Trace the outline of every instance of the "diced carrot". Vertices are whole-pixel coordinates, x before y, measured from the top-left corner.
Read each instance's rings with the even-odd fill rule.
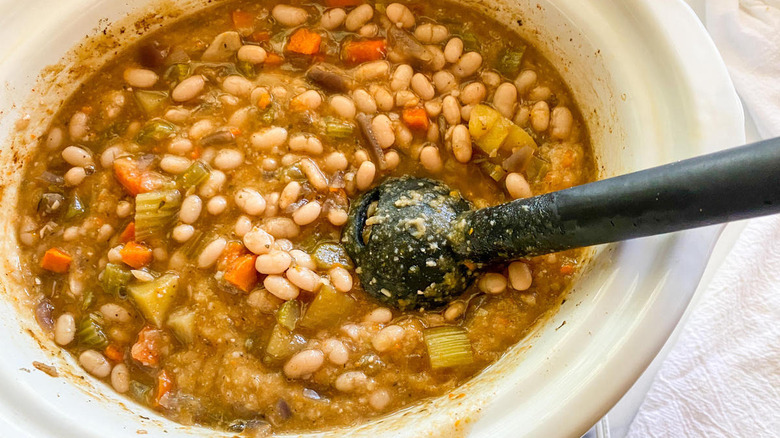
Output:
[[[161,330],[146,326],[138,334],[138,339],[135,344],[131,347],[131,357],[143,365],[149,367],[154,367],[158,365],[162,355],[167,354],[168,346],[164,334]]]
[[[50,248],[45,252],[41,261],[41,268],[60,274],[67,272],[72,261],[72,256],[57,248]]]
[[[245,292],[250,292],[258,282],[258,273],[255,267],[256,256],[252,254],[248,254],[242,256],[235,260],[229,269],[225,272],[224,277],[225,280]]]
[[[196,160],[200,158],[202,153],[202,148],[199,146],[195,146],[192,150],[190,154],[190,158],[194,160]]]
[[[130,158],[121,158],[114,161],[113,165],[116,178],[130,194],[135,195],[155,190],[161,187],[165,182],[163,177],[155,172],[143,170],[139,169],[137,163]]]
[[[573,273],[574,271],[574,266],[570,264],[565,264],[560,267],[560,273],[563,275],[568,275]]]
[[[124,357],[124,353],[121,348],[114,344],[110,344],[105,349],[104,353],[106,357],[114,362],[121,362]]]
[[[342,57],[346,62],[353,63],[360,63],[382,59],[386,53],[386,45],[385,40],[368,40],[364,41],[350,41],[344,44],[342,48]]]
[[[267,52],[267,54],[266,58],[264,62],[265,65],[280,65],[284,62],[284,58],[277,54],[273,52]]]
[[[121,243],[131,242],[135,240],[135,226],[134,222],[130,222],[125,228],[120,235],[119,239]]]
[[[262,88],[257,88],[254,90],[261,90],[258,93],[257,100],[254,104],[260,109],[264,109],[271,104],[272,98],[270,94],[266,89]]]
[[[261,43],[259,42],[264,42],[269,41],[271,36],[269,31],[256,31],[251,34],[248,38],[251,41]]]
[[[403,110],[402,114],[402,118],[404,122],[410,129],[420,131],[426,131],[429,125],[429,121],[427,113],[424,108],[416,107],[418,108],[407,108]]]
[[[249,252],[241,241],[232,240],[228,242],[217,264],[218,270],[226,271],[232,265],[235,260],[244,255],[249,254]]]
[[[325,5],[328,7],[348,7],[359,6],[365,2],[362,0],[325,0]]]
[[[236,30],[243,31],[240,33],[246,34],[252,32],[254,27],[255,17],[254,13],[238,10],[232,12],[231,18],[232,16],[233,25]]]
[[[124,263],[136,269],[139,269],[149,264],[153,259],[152,249],[141,243],[132,241],[125,244],[123,248],[120,250],[120,254]]]
[[[287,51],[307,55],[313,55],[319,53],[322,37],[317,33],[304,28],[300,28],[291,35],[287,47]]]
[[[157,386],[155,394],[154,405],[157,407],[161,406],[161,401],[165,395],[169,393],[173,388],[173,381],[172,377],[168,374],[166,370],[162,370],[157,377]]]

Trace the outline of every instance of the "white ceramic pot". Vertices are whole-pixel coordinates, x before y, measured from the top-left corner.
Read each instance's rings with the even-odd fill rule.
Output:
[[[680,318],[699,280],[720,229],[716,227],[596,248],[593,259],[558,313],[491,367],[454,393],[463,397],[444,396],[340,434],[349,437],[406,436],[453,436],[469,434],[474,437],[578,436],[605,414],[650,363]],[[31,109],[44,105],[53,108],[120,44],[137,39],[139,30],[130,23],[144,15],[149,28],[194,8],[201,0],[151,2],[102,0],[0,0],[0,138],[6,138],[0,151],[0,183],[3,189],[0,216],[0,295],[0,350],[0,435],[7,437],[137,437],[140,430],[152,436],[214,436],[213,431],[177,425],[113,393],[111,389],[88,376],[41,331],[25,306],[28,297],[19,280],[14,210],[22,167],[37,137],[43,132],[46,114]],[[588,2],[559,0],[462,0],[466,4],[485,9],[534,42],[554,64],[571,87],[588,122],[602,178],[744,143],[741,107],[720,58],[700,22],[681,0],[604,0]],[[91,68],[72,71],[71,49],[81,43],[80,53]],[[56,367],[61,377],[52,378],[32,366],[35,361]],[[99,44],[83,42],[84,36],[101,34],[111,22]]]

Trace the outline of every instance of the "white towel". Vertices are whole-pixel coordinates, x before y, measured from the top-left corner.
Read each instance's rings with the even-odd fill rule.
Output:
[[[780,437],[780,217],[774,216],[750,221],[699,300],[674,347],[663,364],[630,428],[629,437]],[[706,24],[727,65],[739,95],[762,137],[780,136],[780,0],[705,0]]]

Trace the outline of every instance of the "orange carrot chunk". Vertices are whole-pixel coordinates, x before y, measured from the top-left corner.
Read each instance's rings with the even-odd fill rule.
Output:
[[[225,280],[239,289],[245,292],[251,291],[258,282],[258,273],[255,267],[256,256],[248,254],[239,257],[233,262],[229,269],[225,272],[224,277]]]
[[[138,339],[135,344],[131,347],[131,357],[143,365],[149,367],[154,367],[158,365],[161,357],[167,354],[168,350],[168,346],[164,334],[161,330],[146,326],[138,334]]]
[[[410,129],[420,131],[426,131],[429,125],[429,121],[427,113],[424,108],[407,108],[403,110],[402,114],[402,118],[404,122]]]
[[[384,40],[369,40],[365,41],[350,41],[344,44],[342,48],[342,57],[346,62],[353,63],[359,63],[383,59],[386,53],[386,44]]]
[[[139,169],[137,163],[130,158],[121,158],[114,161],[113,166],[116,178],[120,183],[130,194],[135,195],[152,191],[160,188],[165,182],[163,176],[154,172]]]
[[[560,273],[563,275],[568,275],[573,273],[574,271],[574,266],[570,264],[565,264],[560,267]]]
[[[307,55],[313,55],[319,53],[322,37],[316,33],[304,28],[300,28],[291,35],[287,47],[287,51]]]
[[[249,252],[241,241],[231,240],[227,244],[217,264],[218,270],[225,271],[240,257],[249,254]]]
[[[52,272],[59,273],[61,274],[67,272],[72,261],[72,256],[57,248],[50,248],[45,252],[41,262],[41,267]]]
[[[267,54],[266,58],[264,62],[265,65],[280,65],[284,62],[284,58],[273,52],[267,52]]]
[[[124,353],[122,349],[116,345],[111,344],[106,347],[104,353],[107,358],[114,362],[121,362],[124,357]]]
[[[233,11],[231,16],[233,23],[234,28],[237,30],[242,31],[243,34],[250,33],[254,29],[254,25],[255,17],[253,13],[239,10]]]
[[[139,269],[149,264],[153,259],[152,249],[141,243],[132,241],[125,244],[123,248],[120,250],[120,254],[124,263],[136,269]]]
[[[173,388],[173,380],[172,378],[165,369],[158,374],[157,379],[157,386],[155,394],[154,405],[158,407],[161,406],[161,402],[164,396],[170,392]]]
[[[120,243],[124,243],[136,240],[135,239],[135,226],[134,222],[130,222],[125,228],[120,235]]]

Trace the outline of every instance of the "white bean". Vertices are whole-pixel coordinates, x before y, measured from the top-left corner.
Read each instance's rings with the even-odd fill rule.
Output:
[[[228,242],[223,238],[218,238],[207,244],[198,257],[197,264],[199,268],[209,268],[215,263],[224,250]]]
[[[425,48],[430,55],[431,59],[429,66],[432,71],[438,71],[444,68],[446,64],[446,60],[442,49],[437,45],[426,45]]]
[[[420,152],[420,161],[424,168],[430,172],[435,173],[439,173],[443,168],[443,164],[438,148],[435,146],[430,145],[422,148]]]
[[[218,150],[213,161],[214,166],[221,170],[232,170],[241,166],[244,161],[244,155],[242,151],[235,149],[226,148]]]
[[[74,316],[69,313],[63,313],[56,319],[54,330],[54,339],[57,344],[63,346],[70,344],[75,339],[76,327]]]
[[[435,94],[434,88],[426,76],[421,73],[417,73],[412,76],[411,82],[411,86],[413,91],[420,97],[424,100],[429,100],[433,98]]]
[[[445,311],[443,316],[446,321],[454,321],[458,319],[465,311],[466,307],[464,303],[459,301],[457,301],[450,304]]]
[[[111,372],[111,376],[110,378],[112,386],[117,393],[124,393],[128,391],[130,387],[130,374],[127,366],[123,363],[118,363],[120,364],[115,365]]]
[[[74,187],[79,185],[87,176],[86,171],[83,167],[78,166],[70,168],[64,175],[64,181],[67,186]]]
[[[563,140],[567,139],[571,134],[573,122],[573,117],[571,111],[565,107],[558,106],[553,109],[550,119],[550,137],[554,139]]]
[[[537,101],[534,105],[531,110],[530,117],[532,126],[535,131],[539,132],[543,132],[547,130],[549,126],[550,120],[550,113],[549,106],[546,101]]]
[[[94,350],[85,350],[79,357],[79,362],[86,371],[99,378],[106,378],[111,372],[112,368],[110,364],[102,354]]]
[[[462,78],[473,75],[480,67],[482,63],[482,56],[476,52],[467,52],[460,57],[453,67],[452,70],[455,75]]]
[[[296,181],[290,181],[285,187],[282,191],[279,197],[278,203],[280,210],[286,210],[289,206],[297,201],[300,195],[301,189],[301,185]]]
[[[309,183],[318,191],[326,191],[328,188],[328,180],[315,162],[308,158],[301,160],[299,164]]]
[[[409,90],[400,90],[396,92],[396,106],[401,107],[414,107],[418,105],[420,101],[419,97],[413,92]]]
[[[186,102],[198,96],[205,87],[205,80],[203,76],[199,75],[194,75],[182,80],[173,90],[170,97],[176,102]]]
[[[532,89],[529,94],[528,100],[533,101],[537,101],[548,100],[552,96],[552,92],[549,87],[543,86],[537,86]]]
[[[292,262],[292,257],[287,252],[279,250],[272,250],[268,253],[259,255],[256,260],[255,267],[257,271],[263,274],[283,274],[290,266]]]
[[[252,134],[251,138],[251,142],[254,147],[265,151],[269,151],[274,148],[281,146],[286,142],[288,134],[287,130],[281,127],[271,127]]]
[[[239,97],[248,97],[254,88],[252,82],[240,75],[229,75],[223,80],[222,87],[226,92]]]
[[[330,99],[329,103],[334,112],[341,117],[350,120],[354,119],[356,112],[356,108],[354,102],[348,97],[341,95],[333,95]]]
[[[379,389],[372,392],[369,396],[369,405],[375,410],[380,411],[385,409],[389,404],[391,400],[391,396],[389,392],[385,389]]]
[[[386,15],[391,22],[404,28],[410,28],[414,26],[416,22],[415,18],[411,11],[404,5],[399,3],[392,3],[386,7]]]
[[[255,190],[247,188],[243,188],[236,192],[234,196],[234,200],[237,206],[246,214],[254,216],[262,214],[265,210],[266,206],[266,202],[264,197],[260,193]]]
[[[460,101],[465,105],[475,105],[481,102],[485,99],[487,92],[486,87],[482,83],[478,82],[473,82],[466,85],[462,90],[460,94]]]
[[[296,96],[291,100],[290,105],[291,108],[299,111],[308,109],[309,110],[316,110],[322,103],[322,96],[315,90],[308,90]]]
[[[195,230],[192,225],[184,224],[179,224],[173,228],[172,232],[172,236],[175,241],[182,243],[188,241],[194,234]]]
[[[384,328],[376,334],[372,340],[372,345],[376,351],[381,352],[387,351],[398,346],[405,336],[405,331],[402,326],[395,325],[391,325]]]
[[[409,88],[412,78],[414,74],[413,70],[411,66],[406,64],[402,64],[397,66],[393,73],[391,80],[390,85],[391,90],[397,91]]]
[[[343,342],[336,339],[328,339],[322,343],[322,350],[330,362],[336,365],[342,365],[346,364],[349,358],[349,352]]]
[[[341,209],[330,209],[327,215],[329,222],[335,226],[340,226],[347,222],[348,214],[345,210]]]
[[[348,270],[340,266],[335,266],[329,270],[328,275],[331,282],[336,290],[340,292],[347,292],[351,290],[353,285],[353,280]]]
[[[283,217],[277,217],[266,220],[262,228],[275,238],[295,238],[300,232],[300,228],[292,219]]]
[[[355,89],[352,95],[356,106],[358,111],[368,114],[372,114],[377,112],[377,107],[376,103],[374,99],[366,90],[362,89]]]
[[[342,392],[352,392],[365,387],[368,382],[368,377],[362,371],[347,371],[338,376],[334,382],[334,388]]]
[[[301,134],[297,134],[292,136],[291,136],[288,142],[290,150],[296,152],[303,152],[312,155],[318,155],[322,153],[324,148],[321,141],[316,136]]]
[[[175,138],[171,140],[168,146],[168,151],[171,153],[181,155],[185,154],[189,152],[193,149],[192,141],[186,138]]]
[[[472,155],[472,140],[467,126],[461,124],[454,126],[452,133],[452,141],[451,139],[453,154],[458,162],[465,163],[470,162]]]
[[[458,61],[462,54],[464,45],[462,39],[456,37],[449,40],[444,49],[444,53],[446,62],[450,63],[454,63]]]
[[[265,254],[270,251],[274,241],[273,236],[264,230],[258,227],[255,227],[244,235],[242,240],[248,250],[255,254]]]
[[[388,61],[378,60],[376,61],[372,61],[361,64],[355,69],[354,76],[358,82],[366,82],[386,77],[389,71],[389,65]]]
[[[346,30],[355,31],[371,20],[373,16],[374,10],[372,6],[367,4],[362,4],[354,9],[346,16],[345,23]]]
[[[162,170],[168,173],[173,174],[179,174],[184,172],[191,165],[191,161],[187,158],[175,155],[170,155],[166,154],[160,161],[159,165]]]
[[[526,95],[536,84],[537,80],[537,75],[535,71],[531,70],[523,70],[518,76],[515,81],[515,83],[518,93],[522,96]]]
[[[441,94],[446,93],[456,88],[458,84],[456,79],[453,74],[447,71],[442,70],[434,73],[432,79],[437,91]]]
[[[316,220],[319,216],[322,209],[320,203],[316,201],[311,201],[298,208],[293,214],[292,217],[295,223],[301,226],[304,226],[310,224]]]
[[[508,268],[508,273],[509,281],[513,289],[520,291],[525,291],[531,286],[533,277],[532,276],[531,270],[528,264],[517,261],[511,263]]]
[[[179,219],[186,224],[193,224],[198,218],[202,210],[203,203],[200,197],[196,195],[188,195],[182,202],[179,214]]]
[[[514,84],[507,82],[505,82],[499,85],[494,94],[493,99],[494,106],[504,117],[511,118],[514,113],[514,109],[517,102],[517,90]]]
[[[385,153],[385,157],[386,167],[387,170],[392,170],[396,168],[400,163],[400,155],[394,150],[390,150]]]
[[[246,216],[242,215],[236,221],[234,228],[234,232],[239,238],[243,238],[244,235],[251,230],[252,226],[251,219]]]
[[[281,24],[288,27],[293,27],[298,26],[306,22],[308,15],[307,11],[301,8],[282,4],[278,4],[273,8],[271,13],[274,19]]]
[[[449,35],[449,31],[445,26],[431,23],[424,23],[416,27],[414,33],[415,37],[421,42],[425,44],[438,44],[444,41]]]
[[[395,141],[395,136],[391,120],[385,114],[380,114],[372,119],[371,125],[378,144],[384,149],[392,146]]]
[[[325,157],[324,166],[327,171],[333,173],[337,171],[342,171],[346,170],[349,164],[347,159],[345,155],[341,152],[332,152]]]
[[[212,215],[217,215],[221,214],[226,210],[227,206],[227,199],[223,196],[219,195],[215,196],[208,201],[206,207],[208,212]]]
[[[66,162],[72,166],[87,167],[94,165],[92,154],[83,148],[76,146],[69,146],[62,150],[61,156]]]
[[[160,77],[153,71],[141,68],[129,68],[124,70],[123,75],[124,80],[132,87],[143,88],[148,88],[154,86]]]
[[[311,270],[316,270],[316,264],[311,256],[307,253],[301,250],[294,250],[288,251],[293,259],[295,265],[305,267]]]
[[[69,133],[70,137],[74,140],[83,140],[86,136],[89,130],[88,126],[89,116],[83,112],[80,111],[73,114],[68,125]]]
[[[389,308],[383,307],[378,307],[373,310],[365,316],[364,320],[368,322],[374,322],[380,324],[386,324],[390,322],[393,318],[392,312]]]
[[[487,273],[482,276],[478,282],[478,288],[483,292],[490,294],[500,294],[506,290],[507,282],[506,278],[502,274],[496,273]]]
[[[344,9],[340,8],[335,8],[327,10],[323,13],[321,19],[320,24],[324,29],[329,30],[333,30],[337,28],[343,24],[347,16],[347,14]]]
[[[244,62],[248,62],[252,64],[260,64],[264,62],[267,56],[267,53],[262,47],[254,45],[244,45],[237,51],[237,56],[239,60]]]
[[[305,267],[296,265],[289,268],[285,274],[288,280],[293,284],[299,288],[311,292],[315,292],[321,287],[322,281],[319,275],[314,271]]]
[[[393,95],[390,92],[386,87],[376,85],[372,85],[370,89],[379,110],[384,111],[389,111],[393,109],[395,103]]]
[[[117,304],[113,303],[105,303],[100,308],[100,312],[106,320],[113,322],[122,323],[126,323],[131,321],[132,317],[130,313],[123,307]]]
[[[443,99],[442,104],[442,113],[444,117],[448,124],[452,125],[456,125],[460,123],[461,119],[461,115],[460,106],[456,98],[450,95],[448,95]]]
[[[47,149],[52,150],[60,148],[63,143],[64,138],[64,134],[62,129],[58,127],[53,127],[49,132],[46,138],[45,142]]]
[[[284,277],[277,275],[268,275],[263,282],[265,288],[273,295],[282,300],[288,301],[297,298],[301,290]]]
[[[283,368],[285,375],[290,378],[301,378],[310,375],[319,369],[322,365],[324,361],[324,356],[321,351],[312,349],[299,352],[290,358]]]
[[[374,180],[376,172],[376,168],[372,161],[364,161],[360,166],[357,171],[356,176],[356,182],[358,190],[365,190],[370,187]]]
[[[512,172],[508,174],[505,179],[505,184],[508,192],[513,199],[529,198],[533,195],[529,184],[522,174]]]

